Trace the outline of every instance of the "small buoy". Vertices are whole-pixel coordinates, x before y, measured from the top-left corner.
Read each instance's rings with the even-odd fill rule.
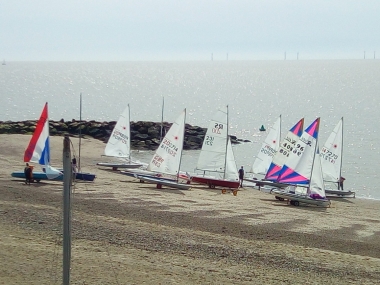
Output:
[[[263,126],[265,125],[262,125],[259,130],[262,131],[266,131],[265,127]]]

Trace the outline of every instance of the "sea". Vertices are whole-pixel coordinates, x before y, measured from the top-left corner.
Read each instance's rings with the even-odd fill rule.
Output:
[[[243,166],[248,173],[267,133],[259,130],[262,125],[268,129],[281,114],[282,120],[282,138],[300,118],[305,118],[305,129],[315,118],[320,117],[319,144],[323,145],[337,123],[343,116],[344,120],[343,163],[342,174],[345,178],[345,190],[356,191],[358,197],[370,199],[380,199],[380,177],[377,170],[380,160],[380,129],[376,124],[380,119],[380,60],[318,60],[194,61],[140,61],[118,62],[9,62],[0,66],[0,121],[37,120],[46,101],[49,105],[50,120],[70,120],[75,119],[105,121],[116,121],[126,106],[130,105],[132,121],[166,121],[172,123],[185,107],[187,111],[186,123],[207,128],[209,121],[218,108],[227,105],[229,110],[229,133],[248,142],[233,145],[237,167]],[[181,170],[192,171],[196,168],[199,151],[183,151]],[[149,151],[136,151],[132,154],[138,159],[148,162],[154,153]]]

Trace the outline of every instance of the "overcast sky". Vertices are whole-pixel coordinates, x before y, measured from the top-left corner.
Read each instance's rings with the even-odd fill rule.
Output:
[[[287,59],[295,59],[298,51],[300,59],[341,58],[363,58],[365,50],[367,58],[374,58],[374,51],[378,50],[380,59],[380,0],[206,0],[21,0],[0,0],[0,58],[10,61],[17,60],[98,60],[102,61],[115,60],[209,60],[212,53],[215,60],[225,60],[228,52],[229,59],[283,59],[286,51]]]

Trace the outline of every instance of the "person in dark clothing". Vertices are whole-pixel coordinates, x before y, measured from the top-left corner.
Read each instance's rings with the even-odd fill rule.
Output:
[[[345,180],[345,178],[341,176],[339,180],[339,189],[341,190],[345,190],[343,188],[343,184]]]
[[[32,180],[32,170],[28,163],[26,163],[26,165],[24,169],[25,179],[25,184],[29,184],[29,186]]]
[[[243,167],[242,165],[238,172],[239,173],[239,177],[240,187],[243,187],[244,171]]]
[[[72,176],[73,182],[76,178],[76,175],[78,171],[77,162],[76,158],[74,157],[72,160]]]

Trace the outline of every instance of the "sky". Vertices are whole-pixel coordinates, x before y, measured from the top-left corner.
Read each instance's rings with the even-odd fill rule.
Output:
[[[307,59],[351,59],[374,58],[377,49],[380,57],[380,0],[207,0],[21,0],[0,0],[0,57],[8,61],[116,61],[139,60],[211,60],[245,60],[290,59]]]

